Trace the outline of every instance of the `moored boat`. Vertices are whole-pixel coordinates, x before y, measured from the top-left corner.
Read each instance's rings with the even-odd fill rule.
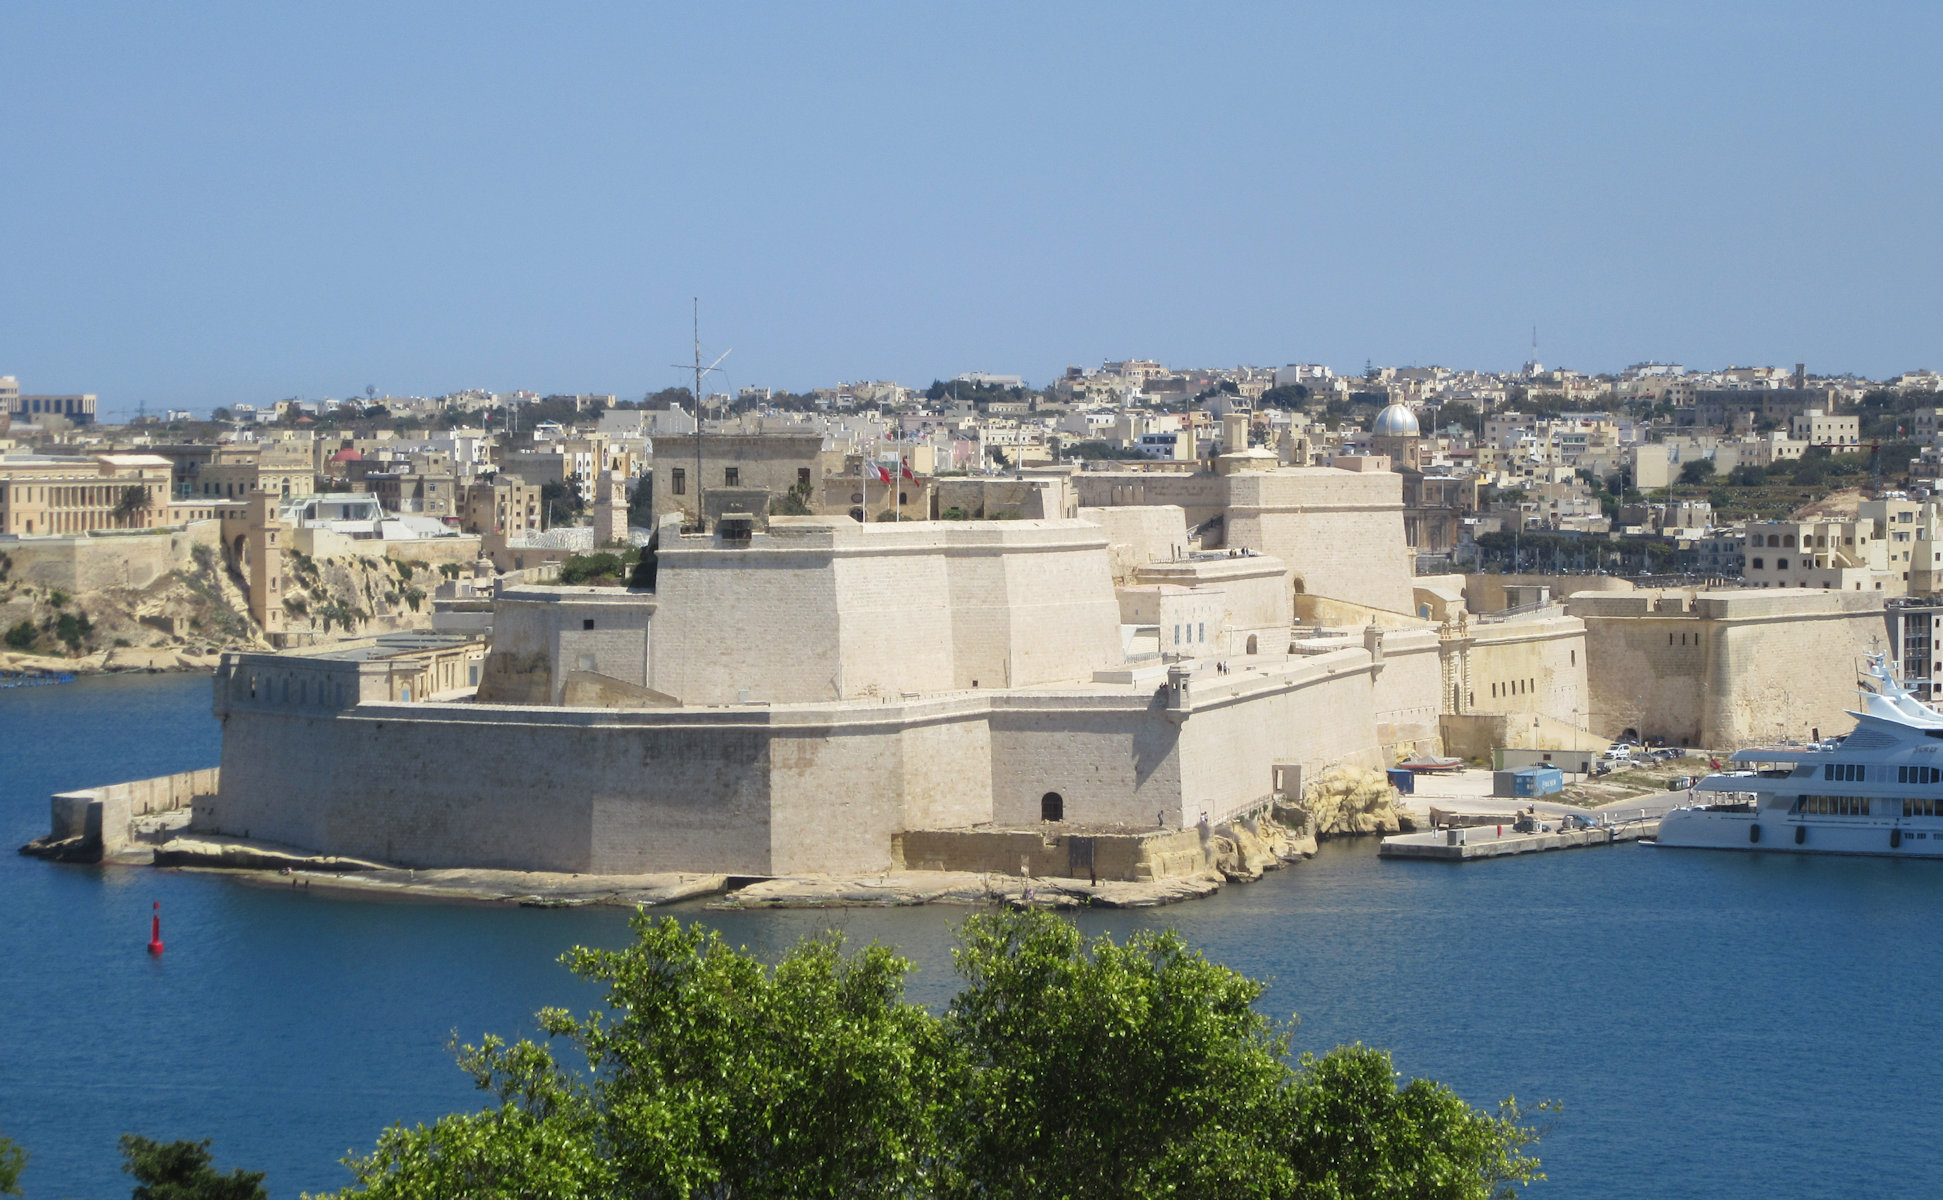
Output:
[[[1821,744],[1751,747],[1732,754],[1733,768],[1706,775],[1692,790],[1708,795],[1709,801],[1671,810],[1661,820],[1655,844],[1662,847],[1751,850],[1793,853],[1943,858],[1943,713],[1910,695],[1882,655],[1869,658],[1859,688],[1862,702],[1854,732]]]

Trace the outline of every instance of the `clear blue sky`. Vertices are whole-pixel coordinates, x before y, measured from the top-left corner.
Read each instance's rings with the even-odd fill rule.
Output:
[[[912,4],[85,4],[10,0],[0,23],[0,368],[32,391],[94,390],[111,410],[383,391],[426,394],[473,386],[634,394],[678,382],[697,294],[708,348],[734,347],[728,384],[802,388],[862,377],[920,382],[976,368],[1046,380],[1065,366],[1136,355],[1188,366],[1303,361],[1515,367],[1538,325],[1544,361],[1597,372],[1649,357],[1700,366],[1806,361],[1812,370],[1880,374],[1943,364],[1937,341],[1943,169],[1935,65],[1943,7],[1932,4]]]

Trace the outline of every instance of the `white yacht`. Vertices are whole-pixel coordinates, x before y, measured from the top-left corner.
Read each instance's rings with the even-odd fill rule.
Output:
[[[1674,809],[1661,818],[1656,846],[1928,858],[1943,858],[1943,713],[1911,696],[1882,656],[1870,656],[1860,686],[1862,705],[1855,730],[1843,738],[1813,746],[1786,746],[1743,749],[1731,755],[1736,769],[1707,775],[1694,790],[1717,795],[1716,802]]]

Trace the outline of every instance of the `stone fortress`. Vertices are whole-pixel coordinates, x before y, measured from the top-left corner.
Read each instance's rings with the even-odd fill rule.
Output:
[[[1475,753],[1632,731],[1700,745],[1841,727],[1849,680],[1827,666],[1862,652],[1883,622],[1879,599],[1795,590],[1685,594],[1609,589],[1549,602],[1587,580],[1524,583],[1536,603],[1467,605],[1462,577],[1412,577],[1399,474],[1281,465],[1271,453],[1221,455],[1209,471],[1093,471],[1040,479],[1042,518],[862,524],[844,517],[719,517],[703,532],[684,532],[679,514],[662,520],[651,589],[500,584],[490,643],[431,637],[329,651],[228,654],[216,679],[215,707],[225,726],[219,790],[196,800],[194,830],[406,865],[602,873],[703,872],[742,876],[861,873],[932,864],[905,851],[936,830],[1196,831],[1261,814],[1335,767],[1383,768],[1413,753]]]

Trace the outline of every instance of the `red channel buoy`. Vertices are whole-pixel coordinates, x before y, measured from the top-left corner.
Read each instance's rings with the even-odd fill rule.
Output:
[[[154,905],[154,912],[152,918],[151,939],[147,945],[148,952],[153,956],[162,954],[164,950],[164,944],[161,937],[159,910],[159,900]]]

